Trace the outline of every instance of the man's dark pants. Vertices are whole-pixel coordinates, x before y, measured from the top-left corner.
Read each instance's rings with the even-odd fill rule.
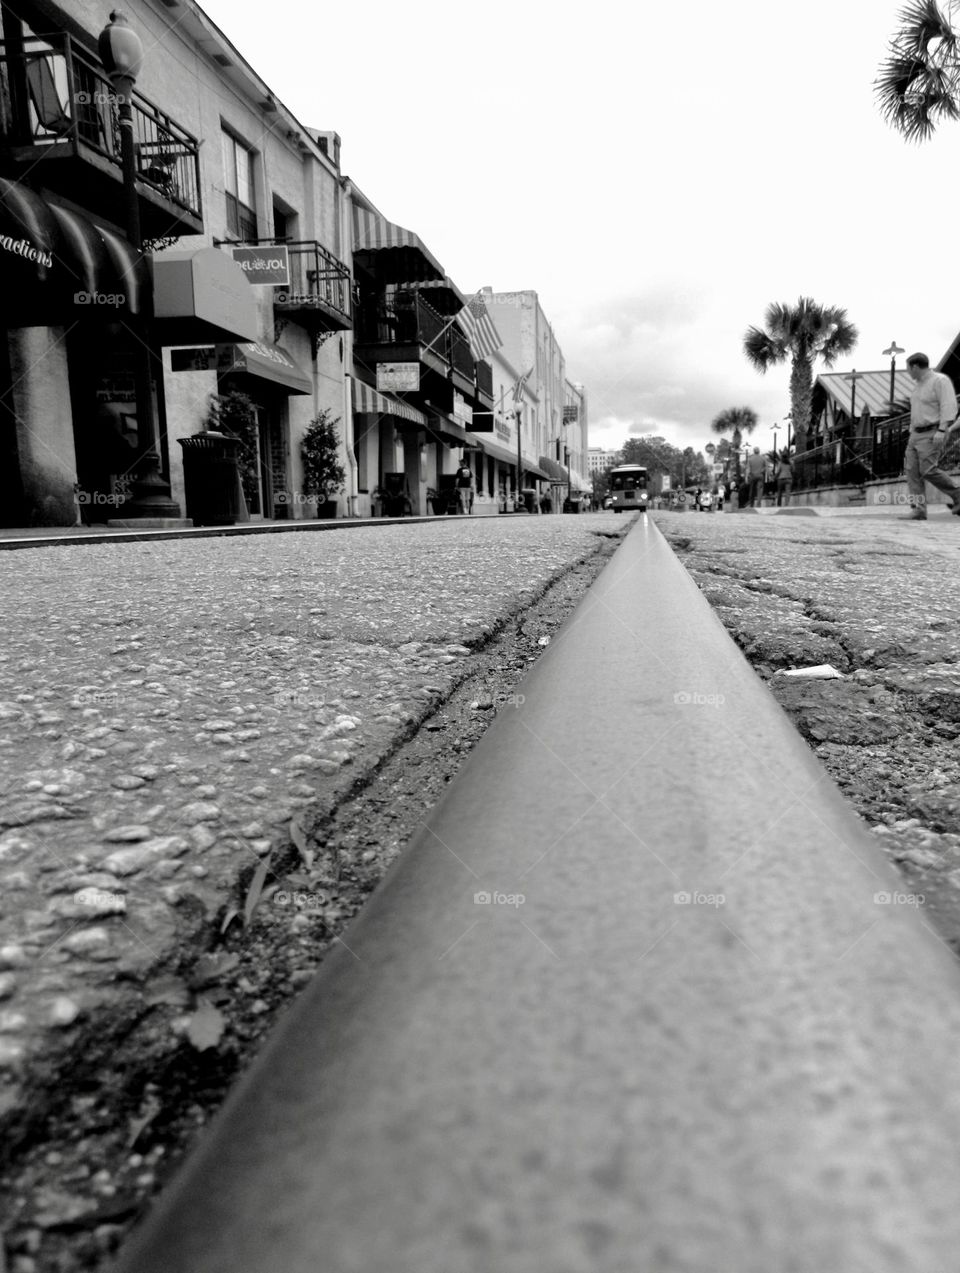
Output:
[[[925,432],[911,432],[904,458],[904,469],[911,504],[917,512],[926,515],[925,481],[948,494],[955,502],[960,496],[960,485],[938,466],[943,452],[943,436],[935,430]]]

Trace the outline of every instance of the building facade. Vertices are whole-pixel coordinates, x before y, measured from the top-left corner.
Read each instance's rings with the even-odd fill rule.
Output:
[[[304,516],[312,510],[303,498],[299,440],[313,416],[325,408],[341,420],[345,412],[344,347],[334,336],[350,327],[350,274],[337,254],[340,236],[339,172],[326,147],[297,123],[196,4],[133,1],[128,22],[146,51],[132,95],[133,185],[143,248],[135,241],[125,190],[118,91],[105,66],[88,4],[65,0],[62,5],[2,5],[4,38],[0,74],[0,242],[27,246],[0,256],[4,349],[0,361],[6,524],[69,524],[127,519],[177,521],[188,515],[181,439],[194,436],[211,419],[211,402],[228,394],[248,405],[250,427],[240,460],[245,476],[241,516]],[[235,260],[235,246],[271,248],[281,242],[285,250]],[[282,254],[283,271],[264,269]]]

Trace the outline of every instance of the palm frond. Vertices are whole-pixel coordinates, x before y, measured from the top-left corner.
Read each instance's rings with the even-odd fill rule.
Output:
[[[750,327],[743,338],[744,353],[756,370],[764,374],[770,367],[785,360],[787,353],[783,341],[756,327]]]
[[[882,63],[874,87],[881,113],[885,120],[909,141],[928,140],[940,119],[960,119],[960,62],[958,58],[958,34],[934,0],[918,0],[901,11],[899,17],[901,25],[891,42],[886,60]]]
[[[929,45],[932,40],[940,40],[943,49],[951,49],[956,45],[957,36],[948,18],[940,9],[935,0],[917,0],[903,8],[898,15],[900,26],[892,42],[897,49],[921,59],[926,59],[930,52]]]

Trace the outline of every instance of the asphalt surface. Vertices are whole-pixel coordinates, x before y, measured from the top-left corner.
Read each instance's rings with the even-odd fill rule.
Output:
[[[50,547],[4,556],[0,617],[7,639],[0,661],[0,1116],[16,1116],[25,1079],[52,1050],[62,1054],[123,996],[218,921],[240,875],[290,838],[290,820],[308,808],[330,808],[378,765],[463,678],[472,652],[555,577],[598,549],[598,531],[622,534],[624,518],[594,517],[490,519],[367,528],[352,534],[309,534]]]

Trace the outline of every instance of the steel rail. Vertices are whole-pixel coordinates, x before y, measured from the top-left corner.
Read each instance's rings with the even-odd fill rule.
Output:
[[[941,1273],[956,1266],[960,1232],[960,970],[870,836],[747,663],[649,518],[641,519],[471,755],[455,782],[275,1033],[121,1258],[118,1273],[669,1273]]]

